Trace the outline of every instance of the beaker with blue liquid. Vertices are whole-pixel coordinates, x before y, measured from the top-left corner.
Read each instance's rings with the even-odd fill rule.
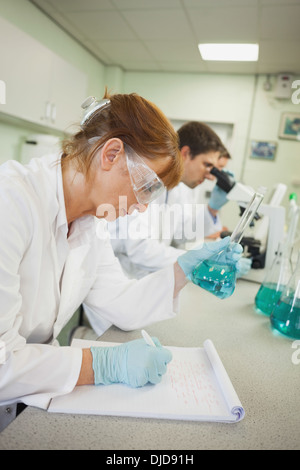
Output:
[[[271,267],[267,273],[255,297],[255,308],[257,312],[266,315],[270,315],[278,301],[283,291],[290,279],[293,271],[291,260],[292,247],[288,244],[283,242],[279,244],[276,255]]]
[[[281,333],[292,338],[300,339],[300,252],[299,252],[297,264],[293,274],[285,289],[284,289],[280,298],[273,310],[270,319],[272,327]]]
[[[232,244],[240,242],[246,230],[252,221],[256,214],[257,210],[263,199],[263,195],[259,193],[255,193],[245,210],[242,217],[234,230],[230,238],[230,242],[227,247],[216,254],[205,260],[200,262],[195,268],[192,274],[191,279],[193,283],[212,293],[214,295],[221,299],[227,298],[233,294],[236,285],[237,273],[236,264],[232,259],[230,252],[232,249]]]
[[[266,315],[270,315],[275,307],[281,296],[293,273],[293,269],[291,259],[292,250],[295,242],[299,217],[299,209],[296,203],[296,194],[290,194],[290,208],[288,220],[289,226],[286,239],[279,244],[275,258],[260,287],[255,298],[255,307],[258,312]]]

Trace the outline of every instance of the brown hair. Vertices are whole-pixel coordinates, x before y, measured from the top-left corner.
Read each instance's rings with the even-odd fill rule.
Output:
[[[190,148],[191,158],[195,158],[198,154],[205,154],[212,151],[220,151],[221,153],[225,150],[221,140],[213,130],[208,125],[201,122],[191,121],[183,125],[178,131],[180,150],[183,146],[187,146]]]
[[[219,157],[220,158],[225,158],[230,159],[232,158],[230,154],[226,148],[224,148],[223,153],[222,151]]]
[[[180,182],[183,166],[178,143],[178,135],[162,112],[152,103],[136,94],[119,94],[109,95],[106,89],[104,98],[111,100],[109,105],[97,111],[81,126],[81,130],[71,137],[65,140],[62,145],[63,154],[62,161],[62,166],[71,161],[75,161],[78,171],[82,172],[88,178],[92,162],[96,152],[106,141],[112,138],[118,138],[128,145],[138,154],[142,157],[155,160],[162,158],[167,158],[169,163],[165,169],[158,175],[169,190]],[[98,140],[93,139],[92,144],[88,140],[99,136]]]

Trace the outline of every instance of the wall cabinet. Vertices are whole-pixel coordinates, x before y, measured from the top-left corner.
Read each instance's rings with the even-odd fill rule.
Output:
[[[37,41],[4,19],[0,17],[0,79],[6,83],[6,104],[0,104],[0,112],[35,123],[63,131],[68,131],[71,125],[80,121],[81,113],[81,103],[86,98],[87,88],[87,75],[52,52]]]

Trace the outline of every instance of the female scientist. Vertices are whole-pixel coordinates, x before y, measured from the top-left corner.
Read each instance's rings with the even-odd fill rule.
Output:
[[[150,346],[142,339],[109,348],[78,349],[69,347],[59,347],[56,338],[61,330],[82,303],[93,313],[99,327],[104,331],[113,324],[124,330],[136,329],[151,323],[173,317],[177,310],[176,299],[180,290],[186,283],[186,278],[198,262],[220,248],[220,243],[214,243],[195,251],[186,253],[172,266],[145,277],[139,281],[127,279],[113,253],[103,220],[111,220],[137,209],[143,211],[151,201],[159,195],[164,185],[170,189],[179,183],[182,169],[176,133],[164,115],[151,103],[135,94],[110,96],[106,93],[104,99],[98,102],[94,100],[84,104],[86,110],[80,131],[63,143],[62,153],[35,159],[25,166],[11,160],[0,167],[0,216],[2,223],[0,238],[0,340],[5,352],[0,365],[0,405],[16,402],[46,408],[52,397],[68,393],[78,384],[108,384],[120,382],[136,387],[159,382],[172,355],[156,341],[157,347]],[[232,256],[239,260],[241,247],[237,244]]]

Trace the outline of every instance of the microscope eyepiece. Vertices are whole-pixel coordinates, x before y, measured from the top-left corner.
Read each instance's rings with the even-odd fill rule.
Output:
[[[221,189],[227,193],[233,188],[235,184],[235,179],[226,172],[219,170],[215,167],[213,167],[210,173],[216,177],[217,178],[217,182],[216,183]]]
[[[222,171],[217,169],[216,167],[213,167],[210,173],[217,177],[222,173]]]

